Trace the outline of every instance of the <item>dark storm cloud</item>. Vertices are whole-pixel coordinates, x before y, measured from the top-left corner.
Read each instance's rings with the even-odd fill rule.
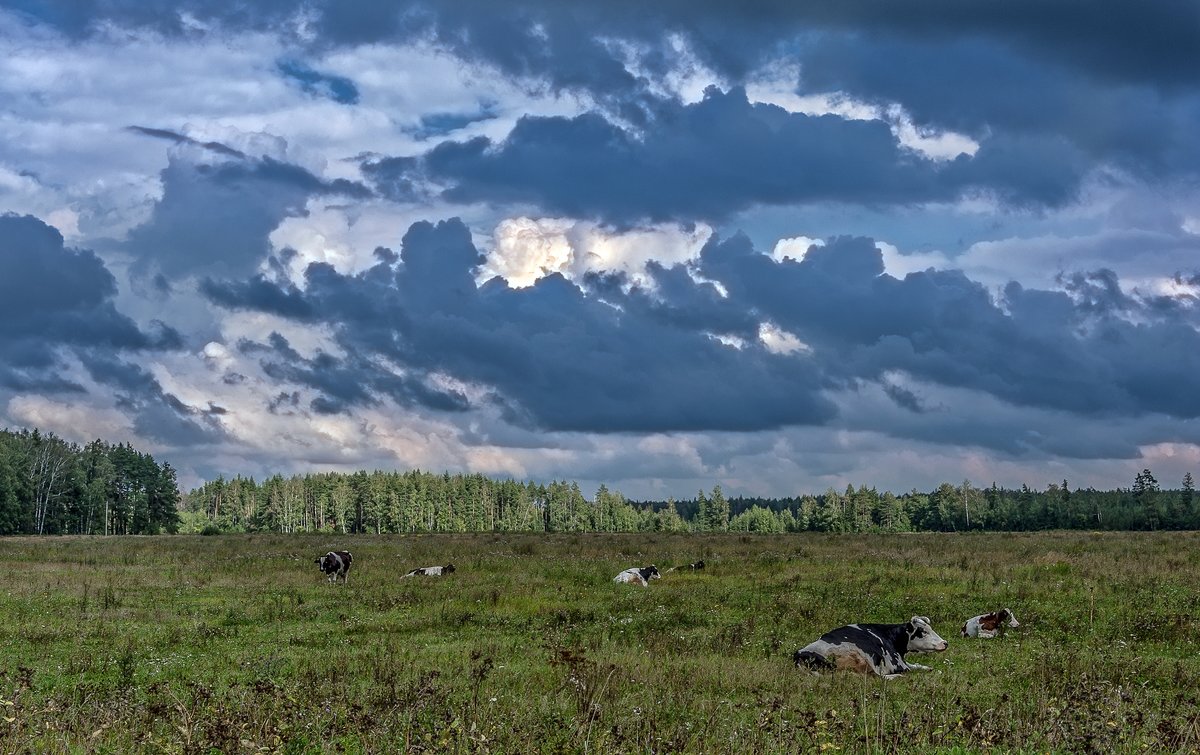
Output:
[[[33,216],[0,215],[0,382],[23,391],[39,385],[49,390],[79,390],[78,386],[56,374],[61,370],[60,350],[113,352],[177,348],[183,343],[177,331],[160,323],[145,331],[113,306],[117,283],[102,261],[91,251],[66,248],[60,233]]]
[[[267,344],[243,343],[238,346],[243,353],[260,355],[260,365],[267,376],[281,382],[296,383],[318,390],[320,394],[310,402],[310,408],[318,414],[340,414],[353,406],[370,406],[378,404],[380,397],[388,397],[400,406],[420,406],[438,411],[455,412],[470,408],[466,399],[460,392],[435,388],[425,381],[408,374],[400,374],[373,360],[352,353],[343,359],[320,351],[310,359],[304,359],[279,333],[273,333]],[[279,395],[269,403],[268,409],[274,413],[281,405]]]
[[[790,113],[774,105],[749,102],[743,89],[723,92],[711,87],[697,104],[660,101],[652,120],[635,135],[594,112],[574,117],[524,117],[500,143],[481,136],[465,142],[443,142],[423,156],[374,160],[364,163],[364,173],[382,193],[399,202],[413,199],[418,185],[443,185],[442,197],[460,202],[532,203],[553,214],[599,218],[616,224],[671,220],[720,220],[755,205],[838,202],[881,206],[953,200],[966,194],[984,193],[1015,206],[1059,206],[1073,199],[1091,164],[1072,144],[1056,137],[998,135],[985,141],[976,154],[945,162],[925,158],[901,146],[886,123]]]
[[[1053,411],[1080,418],[1159,416],[1188,419],[1200,416],[1200,401],[1189,378],[1200,370],[1200,336],[1177,311],[1121,287],[1105,270],[1065,282],[1062,291],[1028,290],[1010,283],[999,302],[961,272],[925,271],[897,279],[885,273],[881,253],[871,239],[844,237],[810,248],[802,259],[779,262],[757,251],[745,236],[711,240],[703,250],[695,272],[722,285],[727,297],[678,266],[651,272],[660,285],[650,292],[611,276],[591,276],[582,288],[554,274],[525,289],[512,289],[500,278],[475,287],[470,272],[480,259],[464,226],[453,221],[436,225],[417,223],[406,234],[399,266],[386,261],[357,276],[344,276],[323,265],[310,265],[303,296],[316,320],[328,324],[345,356],[301,357],[279,336],[267,344],[246,344],[243,351],[259,354],[267,375],[318,390],[312,411],[339,412],[376,404],[386,395],[404,404],[436,405],[411,392],[430,375],[443,374],[492,392],[484,403],[498,408],[510,422],[546,429],[594,432],[767,429],[832,421],[826,390],[853,393],[872,383],[919,423],[901,419],[881,420],[883,431],[934,442],[984,445],[1013,455],[1054,442],[1054,453],[1087,457],[1099,447],[1080,440],[1074,452],[1069,439],[983,431],[892,379],[898,373],[924,384],[980,392],[1006,405]],[[809,346],[791,355],[771,354],[755,337],[761,322],[774,323]],[[240,304],[268,309],[278,295],[243,298]],[[747,345],[737,350],[714,339],[713,334],[739,336]]]
[[[185,135],[169,130],[134,125],[126,127],[129,131],[151,137],[166,140],[178,144],[188,144],[198,146],[224,156],[243,158],[247,156],[240,151],[215,141],[201,142]]]
[[[433,180],[450,200],[533,203],[551,212],[599,217],[618,224],[642,219],[721,218],[754,205],[831,201],[878,205],[948,200],[981,191],[1020,207],[1058,206],[1075,199],[1083,177],[1110,166],[1140,177],[1195,178],[1200,172],[1200,147],[1193,135],[1200,112],[1200,14],[1188,0],[1160,0],[1144,3],[1020,0],[1010,3],[945,0],[720,3],[667,0],[653,4],[533,1],[499,4],[478,1],[389,3],[279,0],[249,4],[117,0],[17,2],[17,11],[80,35],[117,25],[150,26],[170,34],[199,34],[189,18],[223,29],[296,30],[295,49],[314,57],[339,45],[415,41],[434,44],[468,61],[486,63],[513,77],[589,94],[598,111],[574,118],[526,118],[504,142],[444,143],[422,158],[374,159],[363,168],[381,192],[399,202],[420,199]],[[938,166],[901,149],[884,124],[791,116],[748,105],[738,90],[691,107],[655,98],[652,81],[691,63],[674,46],[676,36],[685,40],[691,55],[735,86],[767,62],[799,63],[802,92],[836,91],[875,105],[901,104],[920,127],[964,131],[982,144],[976,157]],[[346,103],[359,96],[354,82],[313,69],[304,56],[280,62],[280,73],[302,88]],[[426,114],[415,134],[435,139],[465,125],[473,115]],[[262,236],[246,216],[230,222],[230,258],[247,253],[246,239]],[[295,197],[258,198],[263,217],[284,218]],[[150,136],[187,139],[171,131],[138,127]],[[625,67],[629,56],[637,59],[636,75]]]
[[[533,202],[552,213],[596,217],[617,222],[687,218],[719,219],[754,204],[837,201],[891,204],[950,199],[973,178],[969,167],[950,166],[960,178],[943,179],[950,171],[901,149],[887,125],[879,121],[850,121],[837,117],[794,114],[772,105],[750,103],[740,88],[726,93],[710,88],[701,102],[690,105],[661,101],[653,122],[638,137],[594,113],[573,117],[525,117],[500,144],[481,137],[465,142],[444,142],[421,158],[368,163],[366,171],[383,192],[395,184],[407,189],[418,175],[449,186],[443,196],[454,201]]]
[[[306,384],[322,392],[314,411],[339,411],[350,406],[369,405],[385,395],[431,407],[430,397],[416,393],[416,386],[429,386],[422,376],[444,374],[493,392],[484,402],[499,409],[510,421],[550,429],[606,432],[709,429],[746,430],[825,421],[831,417],[832,406],[817,393],[818,375],[806,364],[779,357],[753,345],[741,351],[722,344],[704,332],[683,325],[645,303],[624,310],[594,298],[557,274],[544,278],[528,289],[512,290],[499,278],[477,288],[470,271],[481,260],[466,228],[456,220],[435,225],[417,222],[405,235],[400,265],[393,269],[386,261],[358,276],[344,276],[323,265],[310,265],[304,294],[317,318],[333,326],[346,358],[321,355],[307,361],[288,351],[286,341],[250,349],[270,349],[261,362],[276,378]],[[411,372],[406,382],[380,366],[381,358]],[[679,308],[684,310],[710,298],[710,288],[702,288]],[[432,397],[453,400],[444,409],[465,408],[465,398],[443,392]]]
[[[1200,397],[1190,390],[1186,375],[1200,368],[1200,335],[1184,319],[1163,317],[1144,322],[1154,302],[1122,292],[1115,276],[1104,270],[1071,282],[1063,292],[1031,291],[1012,283],[1004,290],[1003,308],[993,301],[985,288],[959,272],[928,271],[909,274],[902,281],[882,273],[882,256],[869,239],[842,238],[810,250],[803,260],[778,263],[753,251],[745,239],[711,242],[701,254],[700,272],[722,283],[737,300],[744,301],[815,349],[831,378],[879,378],[892,369],[935,383],[983,391],[1011,403],[1090,415],[1134,415],[1151,412],[1182,418],[1200,417]],[[1156,360],[1149,356],[1154,350],[1172,357]]]
[[[259,274],[246,283],[217,281],[207,278],[200,283],[200,291],[212,302],[229,309],[248,309],[266,312],[299,320],[308,319],[312,314],[311,308],[301,292],[296,287],[289,284],[282,286],[270,282]]]
[[[925,412],[926,410],[919,397],[913,392],[903,387],[888,381],[884,380],[881,385],[885,393],[898,405],[915,413],[919,414]]]
[[[133,230],[120,249],[137,257],[139,272],[155,271],[171,279],[199,272],[216,272],[223,275],[241,275],[251,271],[269,254],[269,235],[286,217],[304,214],[305,201],[312,196],[342,196],[361,200],[371,194],[363,185],[342,179],[330,181],[319,178],[304,168],[268,157],[220,159],[215,163],[196,162],[181,154],[173,154],[162,173],[163,193],[147,222]]]
[[[800,3],[782,0],[735,4],[713,0],[664,0],[649,5],[633,0],[614,0],[604,3],[539,0],[498,4],[476,0],[445,0],[441,2],[378,3],[371,0],[266,0],[254,3],[159,0],[6,0],[4,6],[77,36],[100,30],[106,21],[132,26],[149,26],[170,34],[196,34],[184,15],[227,28],[288,29],[301,12],[318,45],[371,43],[411,39],[430,39],[470,57],[492,63],[513,74],[547,76],[561,86],[582,83],[592,88],[626,86],[629,76],[616,62],[609,40],[628,39],[650,46],[662,45],[665,30],[687,35],[704,63],[726,75],[738,75],[753,68],[804,31],[886,33],[917,40],[978,38],[1011,46],[1025,56],[1122,82],[1150,82],[1163,87],[1195,85],[1200,79],[1200,18],[1190,0],[1155,0],[1130,4],[1119,0],[1016,0],[1004,3],[952,0],[824,0]]]
[[[912,39],[893,34],[868,36],[847,34],[816,36],[796,50],[805,88],[816,91],[844,91],[872,103],[901,102],[918,125],[970,134],[989,149],[989,140],[1000,135],[1010,143],[1037,141],[1045,143],[1044,155],[1053,159],[1059,142],[1090,162],[1100,161],[1145,175],[1194,175],[1200,168],[1200,155],[1193,129],[1200,114],[1200,86],[1160,88],[1099,80],[1090,71],[1051,67],[1021,51],[979,38]],[[1037,167],[1034,162],[1014,168]]]
[[[133,415],[135,428],[145,437],[175,444],[191,444],[217,438],[216,429],[193,421],[194,412],[165,391],[148,371],[129,360],[131,353],[180,348],[183,340],[177,331],[158,321],[145,331],[115,308],[116,282],[101,260],[90,251],[66,248],[59,232],[31,216],[0,215],[0,386],[20,392],[85,393],[83,386],[64,376],[69,368],[65,358],[69,355],[77,358],[95,382],[115,389],[118,404]]]

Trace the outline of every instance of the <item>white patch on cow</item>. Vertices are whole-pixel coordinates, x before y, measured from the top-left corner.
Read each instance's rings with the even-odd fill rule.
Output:
[[[662,577],[659,571],[655,566],[651,565],[644,568],[632,567],[621,572],[613,579],[614,583],[621,583],[634,584],[647,587],[649,580],[658,579]]]

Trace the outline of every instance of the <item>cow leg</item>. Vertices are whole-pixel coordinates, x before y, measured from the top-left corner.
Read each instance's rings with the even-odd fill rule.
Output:
[[[907,662],[908,669],[913,670],[930,671],[934,670],[931,667],[911,662]]]
[[[980,638],[986,638],[988,639],[997,637],[997,630],[980,630],[979,635]]]

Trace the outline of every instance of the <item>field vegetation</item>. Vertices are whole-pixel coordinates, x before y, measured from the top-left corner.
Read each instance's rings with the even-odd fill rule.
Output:
[[[1200,537],[1193,533],[1046,533],[1009,534],[676,534],[268,535],[12,538],[0,540],[8,576],[0,598],[0,750],[7,752],[499,752],[863,752],[1070,751],[1179,752],[1200,750]],[[792,667],[790,654],[828,629],[854,621],[899,622],[915,614],[928,615],[951,648],[920,661],[936,669],[887,682],[857,675],[811,676]],[[1007,605],[1023,624],[999,640],[962,640],[957,631],[967,617]],[[663,570],[702,558],[704,572],[674,571],[644,588],[611,583],[619,569],[653,562]],[[330,549],[355,553],[348,586],[326,584],[312,560]],[[400,579],[408,568],[453,562],[458,570],[444,578]]]

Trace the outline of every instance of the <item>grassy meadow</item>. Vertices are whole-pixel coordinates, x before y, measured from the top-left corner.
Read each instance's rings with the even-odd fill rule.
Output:
[[[0,752],[498,752],[863,752],[1084,751],[1167,752],[1200,750],[1200,535],[1193,533],[1033,533],[950,535],[661,535],[195,536],[0,539],[5,578],[0,598]],[[928,615],[951,646],[945,653],[914,658],[936,669],[890,681],[848,674],[814,677],[791,666],[791,653],[834,626],[856,621],[901,622],[913,614]],[[1007,605],[1023,624],[1000,640],[966,640],[957,635],[965,618]],[[619,569],[651,563],[663,568],[705,558],[705,572],[672,572],[645,588],[611,583]],[[331,549],[351,549],[355,559],[348,587],[327,585],[312,560]],[[458,570],[445,578],[399,579],[408,568],[453,562]]]

